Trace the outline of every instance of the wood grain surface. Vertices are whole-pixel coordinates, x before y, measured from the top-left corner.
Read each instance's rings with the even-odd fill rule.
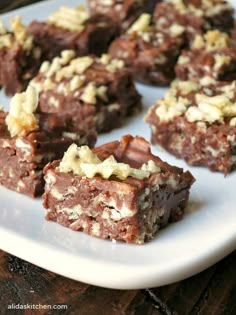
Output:
[[[236,252],[233,253],[219,263],[199,274],[183,281],[170,285],[152,289],[134,290],[114,290],[101,288],[74,281],[44,270],[20,259],[0,251],[0,296],[1,314],[50,314],[100,315],[198,315],[236,315],[236,270],[235,266],[236,260]],[[66,305],[67,309],[55,310],[46,309],[36,310],[8,310],[9,305],[40,305],[53,307],[53,305]]]
[[[214,266],[195,276],[175,284],[152,289],[136,290],[114,290],[101,288],[74,281],[44,270],[20,259],[1,251],[0,252],[0,314],[49,314],[102,315],[223,315],[236,315],[236,251]],[[30,3],[34,3],[39,1],[26,0],[8,1],[0,0],[0,12],[5,12]],[[13,307],[28,307],[28,310],[13,309]],[[29,307],[34,308],[42,308],[40,309],[30,309]],[[51,309],[55,305],[56,309]]]
[[[20,7],[24,6],[28,4],[32,4],[38,2],[43,0],[40,0],[0,0],[0,13],[3,13]],[[44,1],[48,1],[46,0],[44,0]]]

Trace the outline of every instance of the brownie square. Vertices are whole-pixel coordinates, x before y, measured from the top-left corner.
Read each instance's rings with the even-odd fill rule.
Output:
[[[216,29],[223,32],[230,33],[233,26],[233,20],[234,10],[231,4],[228,0],[184,0],[185,5],[187,8],[188,12],[192,12],[193,15],[201,17],[204,21],[203,28],[203,32]]]
[[[2,87],[7,95],[12,95],[17,92],[24,90],[30,80],[36,75],[41,63],[41,51],[39,47],[33,42],[33,37],[28,35],[25,26],[21,23],[21,19],[19,16],[11,20],[11,30],[8,30],[0,21],[0,87]]]
[[[175,68],[176,73],[176,77],[182,80],[198,80],[204,76],[209,76],[217,80],[226,81],[231,81],[236,79],[236,42],[230,38],[227,34],[216,30],[214,31],[209,31],[202,36],[198,35],[196,36],[191,48],[188,50],[183,50],[179,58]]]
[[[119,28],[121,33],[125,32],[131,25],[141,14],[145,12],[152,13],[156,4],[162,0],[123,0],[125,1],[117,0],[111,0],[107,1],[101,0],[88,0],[89,9],[92,15],[97,14],[101,14],[110,17],[114,21],[115,21]]]
[[[236,99],[236,81],[228,82],[222,82],[216,81],[210,77],[205,77],[198,81],[178,81],[174,82],[164,98],[160,100],[150,109],[145,118],[146,122],[151,126],[151,143],[160,145],[175,156],[183,159],[190,165],[195,165],[208,167],[212,171],[222,172],[226,175],[236,167],[236,109],[235,105]]]
[[[76,126],[72,122],[71,116],[66,116],[36,112],[34,113],[30,112],[29,107],[33,105],[35,96],[29,88],[26,93],[18,94],[12,99],[10,113],[0,112],[0,162],[2,166],[0,173],[0,184],[7,188],[29,196],[34,197],[41,195],[44,189],[43,168],[47,163],[55,159],[61,158],[69,146],[73,143],[80,145],[86,145],[93,146],[96,141],[96,134],[92,131],[81,130]],[[16,102],[21,107],[15,107]],[[26,110],[21,110],[23,106]]]
[[[233,16],[234,12],[233,8],[228,1],[222,0],[171,0],[166,2],[160,3],[156,5],[154,12],[153,22],[161,29],[169,29],[172,25],[176,23],[181,25],[186,30],[184,31],[186,42],[187,47],[192,41],[197,34],[203,35],[207,31],[216,29],[225,32],[230,33],[233,26]]]
[[[131,243],[141,244],[153,238],[159,229],[165,226],[170,222],[177,221],[182,218],[188,201],[190,188],[194,181],[193,175],[179,168],[171,166],[152,154],[149,143],[141,137],[122,136],[121,141],[114,141],[90,150],[85,146],[80,149],[73,145],[68,149],[61,161],[55,161],[49,164],[44,168],[45,180],[44,206],[47,212],[46,219],[51,220],[77,231],[82,231],[94,236],[106,239],[119,240]]]
[[[104,55],[100,58],[92,56],[76,57],[73,51],[63,51],[60,57],[56,57],[51,63],[45,62],[42,66],[38,75],[29,83],[34,86],[39,92],[39,107],[42,112],[55,112],[59,114],[69,113],[73,115],[74,122],[82,127],[89,129],[95,129],[99,132],[105,132],[120,126],[123,122],[124,118],[140,110],[141,106],[141,97],[138,93],[135,87],[132,76],[129,71],[125,68],[121,60],[113,59],[108,55]]]
[[[151,24],[151,16],[148,14],[142,14],[129,29],[127,33],[115,39],[109,47],[109,53],[114,58],[118,58],[124,61],[125,64],[133,74],[135,79],[138,81],[148,84],[164,86],[169,84],[175,76],[174,68],[184,42],[183,34],[184,28],[178,24],[174,24],[173,27],[167,30],[158,28],[154,25]]]
[[[106,51],[110,43],[118,34],[118,29],[115,23],[108,17],[103,15],[98,15],[90,16],[84,7],[73,8],[64,6],[57,11],[51,14],[45,22],[41,22],[36,20],[31,22],[28,27],[28,33],[33,36],[36,43],[41,48],[44,60],[50,60],[59,55],[64,50],[70,49],[75,51],[77,56],[80,56],[90,54],[100,55]]]

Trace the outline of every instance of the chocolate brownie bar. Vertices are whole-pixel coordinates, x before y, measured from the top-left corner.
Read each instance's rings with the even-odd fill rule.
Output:
[[[198,35],[196,36],[191,48],[188,50],[183,50],[179,58],[175,68],[177,78],[181,80],[198,80],[204,76],[210,76],[217,80],[226,81],[231,81],[236,79],[236,42],[230,39],[230,37],[225,33],[220,32],[215,30],[216,31],[209,31],[202,36]]]
[[[188,164],[193,165],[206,166],[212,171],[217,171],[222,172],[226,175],[231,171],[236,168],[236,81],[228,82],[224,82],[216,81],[210,77],[205,77],[197,81],[177,81],[173,83],[171,88],[167,93],[163,99],[157,101],[157,104],[151,108],[145,118],[146,122],[150,125],[152,134],[151,141],[154,144],[158,144],[177,157],[185,160]]]
[[[73,144],[68,150],[61,161],[53,161],[44,168],[45,180],[44,206],[47,210],[46,219],[55,221],[74,230],[83,231],[91,235],[106,239],[119,240],[131,243],[141,244],[153,238],[159,229],[171,222],[179,220],[183,217],[184,211],[188,201],[190,188],[194,181],[193,175],[179,168],[171,166],[152,154],[148,142],[140,137],[133,137],[129,135],[122,137],[121,141],[116,141],[108,143],[91,150],[86,146],[79,148]]]
[[[0,112],[0,162],[2,166],[0,173],[0,184],[10,189],[29,196],[34,197],[41,195],[43,193],[44,183],[42,171],[44,166],[50,161],[61,158],[69,146],[73,143],[80,145],[86,145],[93,146],[96,140],[96,134],[92,131],[84,131],[73,125],[70,116],[66,116],[36,112],[37,108],[37,95],[34,89],[30,87],[24,93],[16,94],[11,101],[9,113],[4,112]]]
[[[119,28],[121,33],[127,30],[131,25],[143,12],[152,13],[156,4],[162,0],[123,0],[125,1],[117,0],[88,0],[88,4],[92,15],[96,14],[100,14],[105,15],[109,17],[114,21],[115,21]]]
[[[21,23],[21,19],[19,16],[11,20],[11,30],[8,30],[0,20],[0,87],[3,87],[6,94],[11,95],[17,92],[24,90],[28,83],[36,74],[40,66],[41,62],[41,49],[34,44],[33,37],[28,35],[25,26]]]
[[[38,76],[33,79],[30,84],[34,86],[39,92],[39,107],[42,112],[56,112],[59,114],[68,113],[73,114],[75,123],[89,129],[93,128],[100,132],[106,132],[121,125],[125,117],[141,109],[141,98],[135,87],[132,76],[127,69],[125,69],[122,61],[117,59],[113,59],[108,55],[104,55],[100,58],[91,56],[75,57],[74,51],[63,51],[60,57],[56,57],[51,63],[47,62],[43,63]]]
[[[33,36],[35,41],[42,51],[44,60],[50,60],[59,55],[64,50],[70,49],[75,51],[77,56],[81,56],[89,54],[101,55],[101,54],[106,52],[110,43],[118,34],[118,29],[115,23],[110,18],[103,15],[98,15],[90,16],[84,7],[72,8],[64,6],[57,11],[51,14],[45,22],[34,21],[29,24],[27,32]]]
[[[142,14],[129,29],[127,33],[115,39],[109,47],[109,53],[114,58],[122,59],[127,67],[131,70],[136,80],[147,84],[160,85],[168,85],[175,77],[174,69],[177,59],[180,54],[184,41],[182,36],[184,29],[180,24],[173,24],[173,27],[167,30],[161,30],[156,27],[151,25],[151,16],[148,14]]]
[[[233,27],[233,15],[234,11],[233,8],[228,1],[222,0],[172,0],[157,4],[154,11],[154,15],[153,20],[156,25],[161,29],[167,30],[174,24],[179,24],[184,27],[184,31],[186,42],[186,47],[192,41],[197,34],[203,35],[207,31],[216,29],[225,32],[229,33]]]

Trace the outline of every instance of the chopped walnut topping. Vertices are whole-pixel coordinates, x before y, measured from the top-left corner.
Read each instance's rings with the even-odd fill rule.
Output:
[[[87,56],[75,58],[75,51],[67,50],[62,52],[60,57],[55,57],[51,63],[45,61],[42,65],[40,69],[40,73],[41,73],[47,78],[44,80],[38,82],[37,78],[32,80],[30,84],[36,88],[38,92],[45,91],[52,89],[56,86],[56,83],[60,83],[63,79],[70,79],[65,85],[63,82],[63,90],[67,93],[72,92],[80,88],[84,84],[84,80],[83,73],[92,65],[95,60],[94,58]],[[58,85],[58,89],[62,88]]]
[[[1,21],[0,24],[0,48],[5,47],[15,47],[15,45],[20,45],[22,46],[24,50],[31,50],[33,47],[33,37],[28,35],[27,32],[26,27],[22,24],[20,16],[16,16],[16,17],[10,20],[11,30],[12,28],[13,35],[10,32],[7,32],[7,30],[2,23]],[[13,39],[13,36],[14,36],[15,39]]]
[[[181,55],[178,59],[178,62],[176,63],[181,64],[185,64],[190,62],[190,57],[189,56],[185,56]]]
[[[75,52],[72,50],[65,50],[61,52],[61,56],[59,57],[55,57],[51,63],[48,61],[44,61],[41,66],[39,72],[43,73],[48,77],[49,77],[53,75],[59,70],[60,70],[63,65],[65,65],[71,61],[75,56]]]
[[[14,43],[12,41],[12,36],[9,34],[3,34],[5,35],[1,35],[0,40],[0,49],[4,47],[14,47]]]
[[[96,95],[102,100],[106,102],[107,100],[108,102],[107,91],[108,87],[104,85],[100,85],[102,86],[97,87],[96,91]]]
[[[33,80],[30,81],[29,85],[36,89],[36,90],[39,94],[42,91],[46,91],[54,89],[56,85],[55,84],[50,78],[47,78],[41,82],[37,82],[39,81],[33,79]]]
[[[107,91],[107,87],[102,85],[103,86],[96,87],[95,83],[91,82],[85,87],[83,94],[80,97],[80,99],[86,103],[94,105],[97,103],[97,97],[105,101],[107,101],[107,97],[106,93]]]
[[[88,146],[77,147],[76,144],[72,144],[65,153],[63,158],[60,163],[59,167],[59,171],[67,173],[72,172],[76,175],[85,176],[89,178],[94,178],[98,173],[102,178],[107,179],[114,175],[123,180],[130,176],[139,179],[143,179],[149,177],[151,173],[160,172],[160,168],[156,166],[153,161],[149,161],[139,169],[132,168],[128,164],[122,163],[118,163],[112,155],[103,161],[100,160],[97,155],[90,150]]]
[[[110,63],[106,66],[106,70],[112,73],[114,73],[118,70],[122,69],[124,66],[124,61],[119,59],[112,59]]]
[[[76,75],[71,79],[71,80],[69,84],[70,91],[72,92],[78,89],[84,84],[84,80],[80,77],[82,76]]]
[[[124,66],[124,61],[119,59],[114,58],[114,59],[108,54],[104,54],[98,59],[98,63],[99,62],[106,66],[106,70],[113,73],[117,71],[118,70],[122,69]]]
[[[215,62],[214,66],[214,70],[217,71],[223,66],[229,64],[232,60],[233,59],[229,56],[221,54],[215,54],[214,57]]]
[[[100,62],[105,65],[107,65],[111,62],[112,58],[109,54],[102,54],[101,58],[99,59],[99,63]]]
[[[92,82],[90,82],[85,88],[83,93],[80,98],[80,99],[86,103],[92,104],[95,105],[96,103],[96,96],[97,92],[96,85]]]
[[[127,33],[129,34],[136,33],[140,34],[144,32],[147,32],[149,29],[150,24],[151,20],[151,15],[146,13],[143,13],[131,26],[128,30]]]
[[[192,4],[185,4],[184,0],[171,0],[175,7],[181,14],[192,14],[198,17],[204,17],[202,16],[210,17],[215,15],[222,14],[224,11],[233,10],[232,7],[228,1],[220,0],[201,0],[200,7],[198,7]]]
[[[6,118],[6,123],[11,136],[22,136],[26,134],[26,133],[30,131],[38,128],[37,118],[33,115],[38,105],[38,95],[35,89],[31,86],[29,86],[26,91],[27,92],[19,93],[15,94],[10,103],[10,109],[8,114]]]
[[[147,171],[151,173],[157,173],[161,171],[160,167],[155,164],[153,160],[149,160],[145,165],[144,163],[141,167],[141,170]]]
[[[10,21],[12,30],[16,39],[16,41],[20,44],[21,44],[24,49],[28,50],[32,49],[33,45],[33,37],[28,35],[26,27],[22,24],[20,16],[17,16]]]
[[[197,94],[196,97],[197,102],[197,106],[193,106],[188,109],[186,113],[186,118],[187,116],[188,121],[192,122],[197,121],[206,121],[212,123],[216,121],[218,121],[222,122],[224,117],[231,117],[236,115],[236,103],[231,102],[227,96],[225,95],[219,95],[211,97],[205,96],[206,95]]]
[[[200,79],[200,85],[204,86],[207,85],[215,84],[216,82],[216,80],[211,77],[207,76],[206,76]]]
[[[192,46],[193,49],[200,49],[206,46],[206,50],[209,51],[223,49],[228,47],[230,42],[230,40],[229,36],[225,33],[221,32],[217,30],[212,30],[214,31],[209,31],[205,34],[202,36],[198,35],[196,36]]]
[[[157,102],[158,106],[155,111],[157,116],[158,116],[161,121],[166,122],[172,120],[174,117],[181,116],[184,112],[185,114],[187,107],[185,106],[188,105],[188,100],[184,98],[177,98],[171,97],[161,100],[160,100]]]
[[[101,58],[86,56],[76,58],[73,51],[68,50],[62,52],[60,57],[54,58],[51,63],[45,60],[40,69],[40,73],[41,75],[31,80],[30,84],[36,88],[38,92],[55,89],[60,93],[67,95],[73,92],[84,102],[95,105],[97,101],[97,97],[105,102],[108,100],[107,93],[107,87],[104,85],[96,86],[94,82],[86,83],[86,71],[95,63],[99,63],[103,65],[107,71],[113,73],[121,70],[124,66],[124,61],[117,59],[113,59],[108,55],[103,55]]]
[[[223,121],[223,118],[228,116],[229,117],[236,116],[236,103],[231,102],[227,96],[225,95],[208,96],[200,94],[197,94],[196,97],[197,106],[193,106],[189,107],[186,113],[187,120],[191,122],[198,121],[206,121],[210,123],[217,121]]]
[[[62,6],[59,10],[50,15],[47,22],[61,28],[66,29],[73,32],[82,32],[84,29],[85,25],[84,25],[89,16],[84,6],[80,6],[76,8],[71,8],[66,6]]]
[[[236,103],[234,100],[236,80],[229,84],[217,87],[217,95],[214,95],[215,88],[214,85],[215,81],[211,79],[205,78],[204,81],[204,88],[200,85],[203,82],[180,81],[176,80],[172,83],[171,88],[166,94],[164,98],[157,101],[157,105],[154,111],[161,121],[166,122],[171,120],[176,117],[185,115],[186,119],[190,122],[202,121],[212,123],[216,121],[223,123],[225,117],[232,117],[236,116]],[[195,91],[196,95],[190,93]],[[209,86],[213,83],[213,87]]]
[[[199,88],[199,84],[197,82],[191,81],[181,81],[176,79],[176,80],[173,81],[171,87],[173,88],[177,88],[185,95],[191,92],[195,91]],[[174,91],[176,90],[171,90]]]
[[[64,78],[70,78],[75,74],[82,74],[94,63],[95,59],[89,56],[85,56],[83,57],[79,57],[71,60],[69,64],[66,66],[59,68],[56,74],[56,81],[59,82]]]
[[[169,30],[170,32],[170,34],[172,37],[176,37],[184,33],[185,31],[185,27],[184,27],[179,24],[175,23],[171,25]]]

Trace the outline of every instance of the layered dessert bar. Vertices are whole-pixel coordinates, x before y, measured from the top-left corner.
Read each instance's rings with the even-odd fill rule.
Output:
[[[209,31],[203,35],[197,35],[194,40],[192,46],[189,50],[183,50],[179,58],[175,68],[176,73],[176,77],[182,80],[198,80],[204,76],[210,76],[216,80],[227,81],[231,81],[236,79],[236,42],[233,40],[225,33],[216,30],[214,31]]]
[[[124,61],[125,65],[131,70],[136,80],[148,84],[164,86],[169,84],[175,76],[174,67],[179,56],[184,43],[184,39],[183,35],[184,29],[180,24],[173,24],[172,28],[166,30],[162,30],[151,24],[151,15],[143,13],[132,25],[127,32],[113,41],[109,48],[109,53],[114,58],[118,58]]]
[[[55,221],[74,230],[84,232],[105,239],[119,240],[131,243],[141,244],[153,238],[159,229],[171,222],[180,220],[183,216],[189,197],[189,191],[194,179],[190,172],[185,172],[181,169],[167,164],[151,153],[149,143],[141,137],[127,135],[122,137],[121,141],[115,141],[102,145],[91,150],[86,146],[79,148],[74,144],[69,147],[62,160],[54,161],[44,168],[45,180],[44,206],[46,210],[46,219]]]
[[[136,19],[144,12],[148,13],[152,13],[156,4],[162,0],[123,0],[125,1],[117,0],[88,0],[88,4],[92,15],[96,14],[100,14],[105,15],[109,17],[114,21],[115,21],[119,28],[121,33],[127,30]]]
[[[175,156],[184,159],[188,164],[193,165],[206,166],[212,171],[217,171],[222,172],[226,175],[236,167],[236,81],[228,82],[224,82],[216,81],[210,77],[205,77],[198,81],[175,81],[163,99],[157,101],[156,105],[151,107],[145,118],[146,122],[150,125],[152,134],[151,139],[151,143],[160,145]]]
[[[141,106],[141,97],[138,93],[135,87],[132,76],[128,70],[124,67],[123,61],[117,59],[113,59],[108,55],[104,55],[100,58],[91,56],[75,57],[74,51],[63,51],[60,57],[54,58],[52,62],[44,62],[38,75],[29,83],[34,86],[39,93],[39,107],[41,111],[62,114],[68,113],[73,115],[74,122],[88,129],[95,129],[99,132],[105,132],[120,126],[123,122],[124,118],[140,110]]]
[[[32,21],[27,28],[29,34],[33,36],[35,41],[42,51],[44,60],[51,60],[56,56],[60,55],[61,51],[70,49],[75,51],[77,56],[80,56],[90,54],[100,55],[106,51],[110,43],[118,33],[118,29],[116,25],[109,17],[102,15],[98,15],[90,16],[84,7],[72,8],[65,6],[59,8],[59,10],[51,14],[45,22],[36,21]]]
[[[36,74],[41,64],[41,52],[40,48],[35,45],[34,41],[32,36],[28,35],[26,28],[22,23],[19,16],[10,21],[10,29],[9,31],[0,20],[0,87],[2,87],[7,95],[11,95],[17,92],[24,90],[28,83]]]
[[[194,38],[196,34],[202,35],[207,31],[216,29],[224,32],[229,33],[233,27],[233,16],[234,12],[233,8],[229,2],[224,0],[170,0],[165,2],[157,4],[155,8],[153,21],[157,24],[160,29],[168,29],[174,22],[183,26],[185,30],[186,40],[186,46],[188,46],[188,42],[191,42]]]
[[[38,99],[36,91],[30,86],[26,91],[20,94],[16,94],[11,101],[9,113],[1,111],[0,114],[0,161],[1,165],[0,176],[0,184],[7,188],[32,197],[40,196],[43,193],[44,183],[42,171],[44,166],[50,161],[61,158],[69,146],[73,143],[77,143],[77,145],[85,145],[94,146],[96,139],[96,134],[92,131],[84,131],[73,125],[71,117],[53,114],[49,114],[37,112]]]

